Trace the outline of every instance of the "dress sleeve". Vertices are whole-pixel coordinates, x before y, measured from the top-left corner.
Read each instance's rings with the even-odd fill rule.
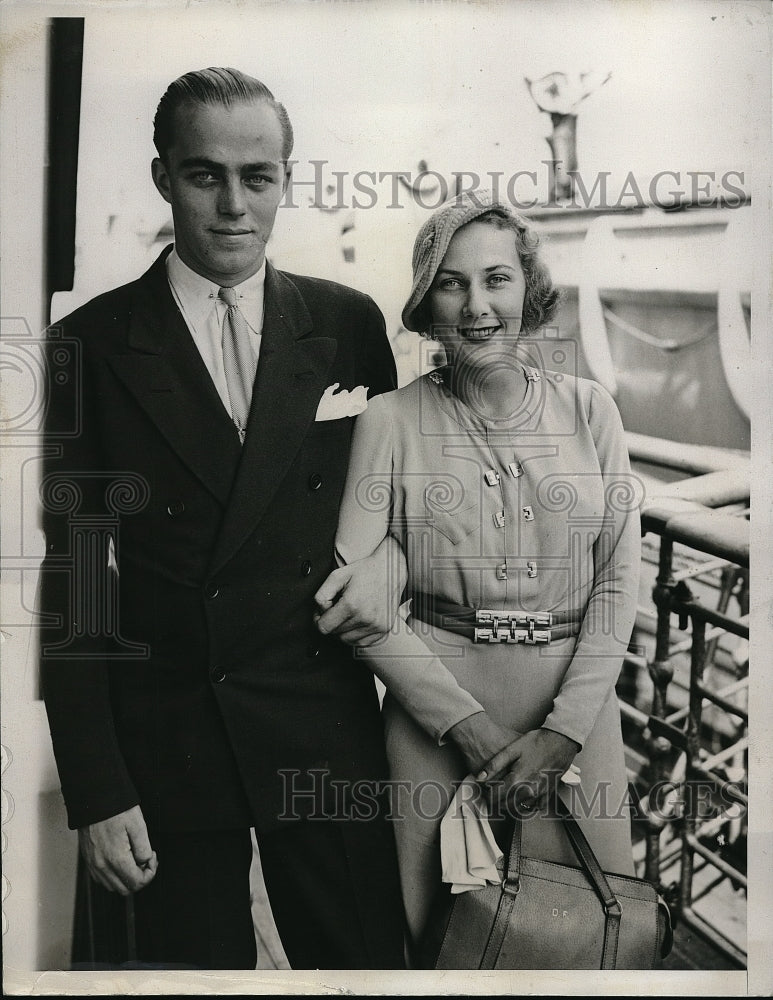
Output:
[[[336,557],[340,566],[371,555],[383,540],[391,534],[394,500],[393,428],[389,401],[383,397],[371,398],[367,409],[356,420],[348,474],[340,511],[336,542]],[[447,731],[458,722],[484,710],[474,697],[458,684],[454,676],[406,622],[407,608],[405,603],[390,632],[374,645],[356,650],[357,657],[363,659],[391,694],[422,727],[440,744],[444,743]]]
[[[614,401],[602,387],[593,382],[588,416],[589,424],[596,447],[603,482],[605,507],[601,530],[593,546],[594,572],[593,582],[574,654],[544,726],[568,736],[582,746],[590,733],[601,709],[617,681],[634,624],[637,606],[640,566],[640,519],[641,489],[638,479],[632,475],[622,422]]]

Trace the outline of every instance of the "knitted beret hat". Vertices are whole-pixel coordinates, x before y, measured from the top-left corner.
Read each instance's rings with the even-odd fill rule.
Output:
[[[430,318],[427,306],[423,302],[452,239],[458,229],[492,209],[496,209],[512,218],[519,218],[507,202],[493,198],[492,191],[485,189],[479,189],[458,194],[442,204],[422,226],[415,240],[412,257],[413,285],[410,294],[402,312],[402,323],[406,329],[416,332],[426,332],[430,325]]]

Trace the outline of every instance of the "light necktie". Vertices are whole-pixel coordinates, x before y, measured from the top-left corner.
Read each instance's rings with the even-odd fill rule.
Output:
[[[219,289],[219,297],[228,306],[223,325],[222,345],[224,369],[231,408],[232,418],[239,432],[240,442],[244,441],[251,400],[252,391],[256,370],[256,363],[250,342],[250,332],[246,321],[237,304],[237,295],[232,287],[223,287]]]

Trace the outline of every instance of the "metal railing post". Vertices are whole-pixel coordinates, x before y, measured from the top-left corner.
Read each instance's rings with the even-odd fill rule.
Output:
[[[679,897],[680,910],[686,910],[691,906],[694,853],[690,839],[695,837],[698,819],[698,811],[701,799],[697,783],[705,781],[700,768],[700,738],[703,696],[700,689],[706,658],[706,644],[705,640],[706,622],[702,618],[692,616],[692,639],[690,669],[689,704],[686,733],[687,745],[687,754],[682,823],[682,846]]]
[[[659,571],[653,591],[653,598],[657,611],[657,617],[654,658],[646,665],[653,684],[652,716],[663,719],[667,712],[667,690],[673,678],[673,666],[670,659],[670,622],[673,585],[673,544],[670,539],[660,536]],[[654,884],[658,884],[660,876],[660,842],[664,821],[657,811],[650,808],[647,810],[646,829],[645,877]],[[649,732],[646,742],[649,758],[651,784],[656,785],[667,778],[667,761],[671,748],[670,742],[665,738]]]

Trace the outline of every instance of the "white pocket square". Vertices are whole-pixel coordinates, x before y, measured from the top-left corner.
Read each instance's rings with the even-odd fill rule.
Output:
[[[340,383],[335,383],[326,389],[321,399],[316,412],[315,421],[324,421],[333,420],[345,417],[353,417],[367,409],[367,387],[360,385],[350,391],[346,390],[338,391]]]

